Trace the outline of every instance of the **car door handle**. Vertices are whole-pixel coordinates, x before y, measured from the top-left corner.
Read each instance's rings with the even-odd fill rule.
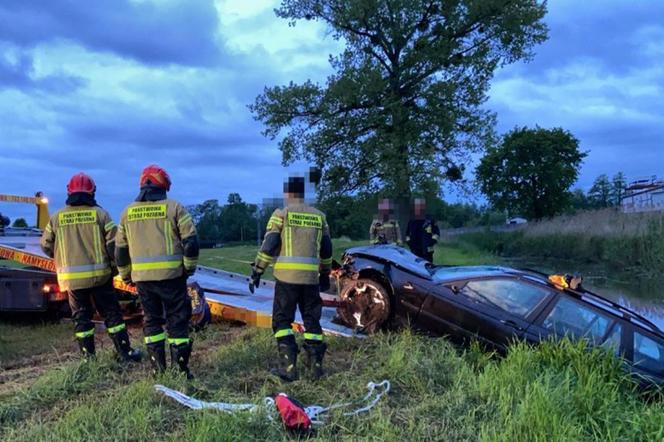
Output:
[[[408,290],[412,290],[414,289],[413,285],[409,282],[408,281],[405,285],[404,283],[403,289]]]
[[[521,327],[515,322],[511,320],[500,320],[501,324],[511,327],[518,331],[522,331],[525,330]]]

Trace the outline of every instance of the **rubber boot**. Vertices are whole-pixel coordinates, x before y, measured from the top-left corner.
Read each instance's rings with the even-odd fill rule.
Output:
[[[304,347],[306,352],[305,365],[310,372],[313,379],[316,380],[320,379],[324,375],[323,366],[323,360],[327,348],[327,344],[323,342],[305,342]]]
[[[155,376],[162,373],[166,370],[166,365],[165,344],[163,340],[159,342],[147,344],[147,351],[152,367],[152,372]]]
[[[178,368],[180,372],[185,373],[188,380],[190,380],[194,378],[193,374],[190,371],[188,365],[190,357],[192,350],[192,343],[190,340],[188,343],[184,343],[176,345],[174,344],[170,344],[171,364],[172,369]]]
[[[294,342],[278,343],[279,363],[279,368],[271,370],[271,373],[282,379],[283,381],[290,382],[294,381],[298,379],[297,362],[298,349],[297,344]]]
[[[141,352],[139,350],[131,348],[130,343],[129,336],[127,330],[123,329],[115,333],[109,334],[114,344],[119,360],[123,362],[140,362],[142,358]]]
[[[77,338],[78,344],[84,359],[86,360],[95,359],[95,344],[94,335],[89,336]]]

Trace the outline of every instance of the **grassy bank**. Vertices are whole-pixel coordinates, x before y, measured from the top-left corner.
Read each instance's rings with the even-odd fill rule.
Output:
[[[550,258],[569,260],[582,263],[605,265],[609,268],[649,274],[659,274],[664,266],[664,214],[625,214],[610,210],[583,213],[575,216],[567,216],[532,224],[520,230],[512,232],[484,232],[463,235],[460,240],[500,256]]]
[[[363,339],[329,338],[328,375],[316,384],[302,380],[284,386],[268,374],[277,353],[270,331],[216,323],[196,335],[192,369],[198,378],[189,384],[181,377],[168,374],[154,381],[148,374],[148,362],[127,369],[115,363],[107,336],[99,334],[100,357],[93,363],[80,363],[72,350],[71,323],[14,324],[0,323],[0,354],[14,362],[0,368],[0,441],[70,440],[129,441],[180,440],[206,441],[291,440],[278,423],[272,423],[262,414],[229,415],[218,411],[190,411],[155,393],[152,386],[157,382],[204,400],[260,404],[263,397],[284,391],[304,403],[324,405],[363,397],[367,382],[390,379],[394,391],[366,416],[346,417],[334,412],[328,424],[317,432],[316,440],[384,440],[389,441],[422,440],[548,441],[611,440],[659,441],[664,439],[664,401],[646,402],[635,392],[633,382],[623,374],[618,361],[599,350],[589,352],[582,346],[568,343],[548,344],[536,349],[517,344],[506,358],[499,358],[476,349],[461,350],[450,345],[447,340],[414,335],[407,331],[382,334]],[[447,264],[479,264],[496,262],[497,258],[469,242],[445,243],[436,248],[436,262]],[[206,250],[201,263],[244,273],[256,252],[255,245]],[[335,241],[335,256],[339,258],[344,249],[359,243]],[[139,342],[140,332],[132,328],[133,342]]]
[[[443,339],[435,340],[406,332],[380,335],[364,340],[330,338],[329,375],[316,384],[303,380],[284,386],[269,376],[267,369],[274,356],[274,343],[269,331],[254,329],[234,330],[222,325],[197,336],[198,351],[193,364],[198,379],[188,386],[182,377],[167,375],[157,381],[207,400],[259,403],[264,396],[284,391],[306,404],[328,404],[361,397],[369,380],[391,379],[394,391],[372,411],[363,417],[344,417],[337,413],[317,434],[318,440],[524,440],[661,440],[664,435],[664,408],[662,404],[640,401],[614,359],[599,351],[589,353],[576,344],[547,345],[538,350],[517,345],[506,359],[493,358],[476,350],[460,352]],[[289,440],[278,423],[270,423],[263,414],[230,415],[214,411],[191,411],[157,395],[152,388],[154,381],[145,374],[146,366],[125,370],[118,367],[107,352],[95,363],[68,362],[47,372],[23,391],[0,401],[0,438],[14,442],[41,440]]]

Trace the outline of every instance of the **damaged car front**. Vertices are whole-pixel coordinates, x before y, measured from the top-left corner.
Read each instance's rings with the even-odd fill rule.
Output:
[[[402,248],[391,245],[359,247],[348,249],[343,257],[341,265],[335,267],[332,274],[337,283],[337,289],[341,302],[337,310],[339,322],[352,328],[356,331],[370,334],[390,324],[408,322],[418,314],[427,292],[426,284],[431,281],[431,264]]]

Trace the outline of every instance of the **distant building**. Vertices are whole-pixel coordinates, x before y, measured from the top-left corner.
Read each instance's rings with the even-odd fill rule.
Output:
[[[664,180],[659,180],[654,176],[650,178],[637,180],[629,184],[625,189],[625,193],[621,202],[622,211],[626,213],[631,213],[653,211],[660,211],[664,210]]]

